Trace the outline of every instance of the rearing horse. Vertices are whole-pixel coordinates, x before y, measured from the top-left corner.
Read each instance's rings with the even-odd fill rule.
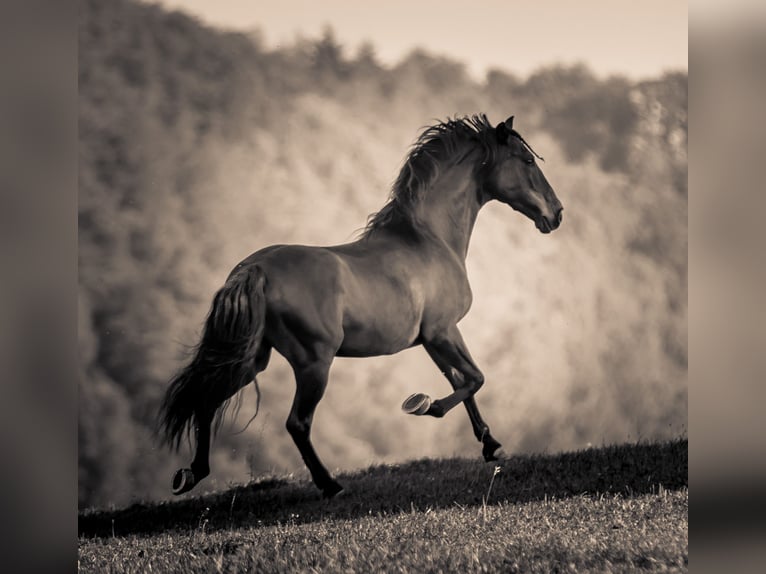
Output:
[[[162,404],[159,422],[163,440],[177,449],[183,436],[194,431],[197,451],[189,468],[179,469],[171,481],[174,495],[188,491],[209,473],[210,426],[219,424],[229,400],[266,368],[272,348],[282,354],[293,368],[297,389],[286,425],[314,481],[325,497],[331,497],[343,490],[320,461],[309,438],[314,412],[324,393],[333,357],[366,357],[391,354],[421,344],[451,384],[454,392],[435,401],[423,394],[413,394],[401,405],[405,413],[441,417],[460,403],[464,404],[477,439],[482,443],[484,460],[493,461],[500,446],[481,416],[474,397],[485,381],[469,352],[457,326],[473,302],[464,262],[478,210],[490,200],[498,200],[529,217],[543,234],[556,229],[562,221],[562,206],[534,158],[539,158],[512,125],[513,116],[493,128],[484,114],[440,123],[427,128],[416,141],[394,185],[388,203],[371,218],[358,241],[336,246],[273,245],[257,251],[238,264],[214,297],[201,340],[190,363],[172,379]]]

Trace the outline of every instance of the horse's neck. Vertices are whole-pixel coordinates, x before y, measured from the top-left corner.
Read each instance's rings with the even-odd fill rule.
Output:
[[[469,161],[458,166],[452,166],[442,171],[430,187],[420,206],[419,220],[436,236],[451,248],[461,259],[465,260],[471,236],[478,213],[482,205],[480,201],[476,183],[472,174],[473,169]]]

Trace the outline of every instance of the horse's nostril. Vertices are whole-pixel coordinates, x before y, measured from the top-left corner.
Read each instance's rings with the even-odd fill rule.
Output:
[[[557,215],[557,223],[559,224],[562,222],[563,218],[563,208],[562,208],[558,210]]]

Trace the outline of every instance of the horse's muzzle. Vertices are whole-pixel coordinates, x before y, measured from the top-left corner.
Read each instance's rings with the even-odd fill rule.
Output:
[[[563,208],[559,208],[555,216],[551,221],[546,216],[542,215],[536,222],[537,227],[542,233],[547,234],[559,227],[563,219]]]

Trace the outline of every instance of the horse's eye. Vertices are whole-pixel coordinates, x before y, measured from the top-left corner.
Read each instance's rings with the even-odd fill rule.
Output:
[[[534,159],[532,158],[527,158],[529,159],[525,159],[525,163],[528,165],[530,165],[534,164]]]

